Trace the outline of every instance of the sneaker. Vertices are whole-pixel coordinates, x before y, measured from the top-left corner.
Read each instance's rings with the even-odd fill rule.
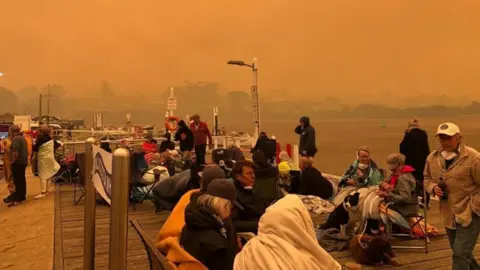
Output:
[[[7,203],[12,203],[14,201],[12,197],[13,196],[9,196],[3,199],[4,203],[9,204]]]
[[[43,192],[39,194],[34,197],[34,199],[39,199],[47,196],[47,193]]]

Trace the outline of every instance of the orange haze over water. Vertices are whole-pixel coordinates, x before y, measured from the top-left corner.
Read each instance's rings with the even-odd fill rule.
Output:
[[[246,69],[226,65],[226,60],[235,59],[250,61],[254,56],[259,59],[260,86],[264,94],[285,88],[292,96],[315,97],[333,96],[344,97],[360,92],[362,96],[381,98],[387,93],[412,97],[420,92],[426,95],[464,95],[478,98],[480,85],[480,2],[461,0],[400,0],[324,1],[246,0],[240,1],[208,0],[172,1],[150,0],[137,1],[97,0],[68,1],[62,0],[0,0],[0,71],[6,74],[0,80],[0,85],[16,90],[28,85],[42,86],[51,83],[63,85],[70,94],[84,95],[85,90],[97,90],[102,80],[108,80],[120,92],[165,90],[170,85],[181,84],[185,81],[216,81],[226,90],[247,90],[250,84],[250,72]]]

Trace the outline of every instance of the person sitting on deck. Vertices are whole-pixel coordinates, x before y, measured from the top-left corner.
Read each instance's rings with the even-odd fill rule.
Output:
[[[287,195],[268,208],[259,221],[258,235],[249,240],[243,248],[237,255],[235,259],[234,266],[234,270],[248,270],[265,269],[274,270],[281,269],[285,270],[294,269],[303,269],[340,270],[341,266],[332,256],[319,246],[316,237],[311,217],[301,199],[295,195]]]
[[[255,177],[254,169],[256,165],[252,162],[247,160],[235,162],[232,172],[232,176],[237,190],[238,202],[242,205],[243,209],[235,208],[232,216],[237,232],[249,232],[256,233],[258,228],[258,223],[259,219],[264,213],[267,206],[263,200],[259,198],[258,199],[254,193]]]
[[[405,155],[395,153],[388,156],[387,159],[387,163],[392,174],[389,179],[385,181],[380,185],[380,189],[377,191],[377,195],[385,199],[385,201],[394,203],[393,209],[399,212],[402,216],[407,217],[414,215],[418,213],[418,199],[416,193],[416,181],[412,174],[415,169],[409,165],[405,165]]]
[[[238,247],[237,239],[235,234],[231,234],[232,230],[224,221],[230,218],[234,205],[241,208],[241,205],[236,201],[237,197],[235,187],[231,181],[224,179],[215,179],[208,186],[205,193],[199,196],[196,203],[190,203],[185,210],[185,225],[181,233],[180,240],[180,244],[185,250],[209,269],[212,270],[224,270],[233,269],[233,263]]]
[[[209,165],[203,169],[203,171],[198,175],[201,175],[200,182],[200,189],[193,189],[184,194],[175,206],[167,219],[164,224],[158,235],[157,240],[157,244],[163,240],[168,237],[179,237],[182,229],[185,224],[185,220],[184,216],[186,207],[191,201],[195,201],[202,194],[204,194],[209,184],[212,180],[219,179],[224,179],[225,175],[224,171],[219,167],[215,165]]]
[[[313,158],[302,157],[300,160],[300,165],[302,172],[300,177],[300,181],[299,185],[298,194],[305,195],[314,195],[326,200],[330,199],[334,194],[334,189],[332,183],[328,180],[324,178],[319,170],[313,166]]]
[[[145,154],[152,153],[158,153],[157,142],[151,135],[147,135],[142,145],[142,150]]]
[[[201,185],[200,189],[193,189],[184,194],[172,211],[165,222],[157,237],[156,247],[164,254],[168,261],[178,266],[178,269],[201,270],[205,269],[205,267],[184,250],[180,245],[179,240],[182,230],[185,225],[185,209],[190,203],[196,205],[199,197],[206,192],[206,190],[211,181],[218,179],[224,179],[225,175],[222,169],[215,165],[209,165],[198,175],[201,175]],[[235,234],[231,219],[226,221],[225,220],[226,227],[233,231],[229,232],[229,234]]]
[[[339,187],[350,186],[364,187],[366,186],[379,185],[384,176],[382,172],[379,169],[377,165],[371,158],[369,149],[365,146],[361,146],[357,151],[357,158],[349,167],[341,178],[339,183]]]
[[[259,199],[263,199],[266,208],[274,201],[283,196],[279,188],[278,183],[279,172],[277,168],[269,163],[263,151],[258,151],[253,153],[253,161],[256,166],[254,172],[256,178],[254,188],[254,195]]]
[[[288,172],[293,171],[300,171],[300,169],[298,165],[292,160],[286,151],[281,151],[279,154],[279,156],[280,162],[278,166],[280,171],[287,171],[288,169]]]
[[[171,134],[168,132],[166,132],[163,137],[166,140],[163,140],[160,144],[159,148],[159,152],[162,153],[168,150],[175,150],[175,145],[173,141],[171,141]]]

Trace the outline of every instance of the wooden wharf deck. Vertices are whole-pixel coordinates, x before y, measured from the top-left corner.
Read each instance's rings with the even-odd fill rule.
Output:
[[[67,185],[57,185],[55,197],[55,224],[54,265],[56,270],[70,270],[83,268],[83,253],[84,211],[83,200],[77,205],[73,205],[73,186]],[[428,223],[440,229],[441,235],[432,238],[429,247],[429,254],[424,254],[423,249],[395,250],[397,259],[402,265],[394,269],[413,269],[417,270],[436,269],[451,269],[451,252],[445,232],[441,225],[437,202],[432,200],[428,218]],[[95,269],[108,269],[110,210],[109,206],[98,204],[96,210],[96,234]],[[154,213],[154,207],[149,200],[138,206],[134,213],[129,205],[129,219],[137,219],[144,229],[149,238],[154,242],[160,229],[168,216],[168,212]],[[146,251],[139,237],[129,222],[128,239],[128,256],[127,261],[128,269],[149,269]],[[347,262],[352,261],[351,255],[349,251],[330,253],[343,265]],[[423,240],[413,240],[395,239],[394,244],[417,246],[423,246]],[[476,259],[480,261],[480,245],[477,244],[474,253]],[[327,217],[323,216],[312,217],[315,223],[321,223]],[[361,269],[375,269],[392,268],[392,266],[372,267],[365,266]]]

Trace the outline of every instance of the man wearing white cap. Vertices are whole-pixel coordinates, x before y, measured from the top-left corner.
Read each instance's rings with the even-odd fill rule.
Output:
[[[425,186],[428,192],[440,199],[440,211],[443,218],[450,245],[453,251],[452,260],[452,270],[480,269],[480,265],[476,261],[472,253],[480,232],[480,153],[474,149],[465,145],[460,134],[460,130],[458,126],[452,123],[442,123],[437,130],[437,134],[441,147],[433,152],[428,156],[424,174]]]

